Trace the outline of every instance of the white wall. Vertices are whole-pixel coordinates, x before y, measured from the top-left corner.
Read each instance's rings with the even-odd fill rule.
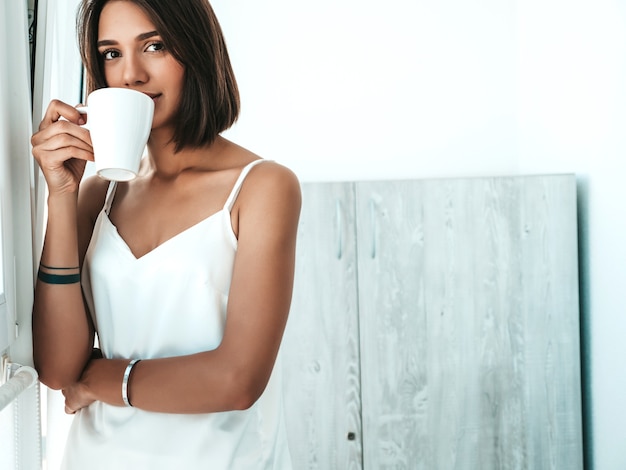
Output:
[[[590,406],[587,410],[587,468],[623,470],[626,466],[623,425],[626,420],[626,377],[622,365],[626,356],[624,297],[626,278],[626,180],[622,172],[626,169],[626,3],[615,0],[445,0],[434,2],[423,0],[318,0],[310,3],[285,0],[212,0],[224,29],[241,89],[243,108],[239,123],[226,135],[267,158],[275,159],[294,169],[302,181],[380,179],[575,172],[579,176],[581,297]]]
[[[73,105],[81,102],[81,68],[75,29],[75,20],[78,0],[38,0],[37,43],[35,65],[33,112],[33,127],[37,128],[51,99],[59,99]],[[42,385],[42,433],[45,444],[43,456],[46,470],[56,470],[60,468],[67,434],[73,418],[64,414],[64,398],[61,392],[52,390]],[[34,252],[37,266],[42,247],[47,213],[47,191],[43,175],[38,170],[35,174],[34,209],[35,216],[34,239]]]
[[[244,99],[242,118],[232,137],[267,156],[286,162],[305,180],[392,178],[399,176],[474,175],[489,173],[509,173],[517,169],[517,44],[515,4],[499,0],[434,2],[399,0],[380,2],[357,0],[302,2],[276,1],[221,1],[213,2],[224,27]]]

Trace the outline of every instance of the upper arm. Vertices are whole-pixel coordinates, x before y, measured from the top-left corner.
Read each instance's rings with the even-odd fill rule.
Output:
[[[267,162],[254,168],[248,176],[243,186],[238,199],[238,247],[230,289],[226,325],[222,346],[228,350],[230,362],[262,391],[271,373],[276,355],[278,351],[289,312],[292,293],[295,259],[296,238],[301,202],[300,184],[294,174],[286,168],[274,163]]]
[[[79,263],[81,267],[83,262],[92,234],[96,219],[103,206],[108,186],[108,182],[96,176],[92,176],[85,179],[80,185],[78,197],[77,226]]]

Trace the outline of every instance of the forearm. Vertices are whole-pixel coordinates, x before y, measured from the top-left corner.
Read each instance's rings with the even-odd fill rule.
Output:
[[[60,389],[78,380],[90,354],[93,344],[93,336],[90,325],[83,310],[82,316],[69,307],[70,303],[75,305],[82,301],[82,294],[76,291],[76,286],[52,286],[42,285],[39,280],[33,312],[33,344],[34,362],[42,382],[52,388]]]
[[[81,288],[77,278],[79,263],[76,223],[76,195],[68,194],[49,198],[49,218],[41,261],[41,272],[49,274],[47,282],[37,279],[33,312],[33,338],[35,363],[42,381],[53,388],[61,388],[78,380],[89,357],[93,343],[93,332],[85,310]],[[72,282],[66,284],[56,283],[64,277]]]
[[[269,374],[266,377],[253,371],[251,367],[238,367],[231,361],[222,360],[220,352],[216,350],[187,356],[139,361],[134,367],[128,381],[128,397],[133,406],[148,411],[186,414],[216,412],[247,408],[254,403],[265,387]],[[102,359],[91,362],[81,382],[85,387],[84,391],[91,399],[117,406],[125,406],[122,397],[122,380],[129,361],[117,359],[111,360]]]

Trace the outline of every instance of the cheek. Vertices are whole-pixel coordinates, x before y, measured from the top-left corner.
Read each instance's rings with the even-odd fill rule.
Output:
[[[176,61],[167,70],[166,75],[168,82],[168,86],[171,91],[171,95],[176,98],[176,102],[179,103],[181,98],[184,85],[184,69]]]
[[[118,79],[118,74],[116,74],[115,69],[112,65],[104,66],[103,69],[103,74],[105,82],[107,87],[121,86]]]
[[[108,74],[105,70],[104,77],[105,83],[107,87],[114,86],[114,81],[111,75],[113,75],[109,72]]]
[[[172,57],[170,56],[168,61],[166,62],[167,74],[170,81],[172,85],[177,86],[181,88],[184,81],[185,70],[183,66]]]

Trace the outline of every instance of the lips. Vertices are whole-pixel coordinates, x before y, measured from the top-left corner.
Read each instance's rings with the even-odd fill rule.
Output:
[[[151,98],[151,99],[156,100],[157,98],[161,96],[161,94],[159,93],[143,93],[145,94]]]

